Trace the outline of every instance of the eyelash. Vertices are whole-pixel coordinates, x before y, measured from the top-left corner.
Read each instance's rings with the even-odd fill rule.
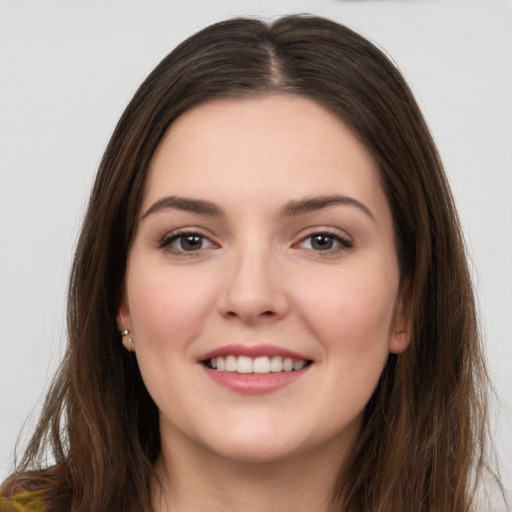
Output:
[[[188,237],[197,237],[201,239],[202,243],[207,240],[212,247],[216,245],[209,238],[199,231],[191,230],[185,230],[183,231],[175,232],[167,234],[158,242],[158,248],[159,248],[179,256],[188,257],[198,257],[202,251],[211,247],[202,247],[198,249],[188,251],[184,249],[179,249],[172,246],[173,242],[183,240]]]
[[[191,230],[186,230],[167,234],[158,242],[158,248],[182,256],[192,257],[199,255],[201,251],[217,245],[206,236],[199,231]],[[299,246],[309,240],[311,245],[313,237],[324,237],[339,245],[334,247],[330,247],[324,250],[320,249],[316,250],[312,247],[306,249],[316,253],[328,255],[334,255],[350,249],[354,246],[352,241],[336,233],[327,231],[316,231],[309,234],[293,245],[293,247]],[[198,249],[188,251],[184,249],[179,249],[172,246],[172,243],[187,237],[196,237],[200,238],[202,242],[208,241],[211,247],[202,247]]]
[[[306,249],[314,252],[319,254],[330,255],[335,255],[341,252],[351,249],[353,246],[353,242],[337,233],[331,232],[327,230],[325,231],[316,231],[311,233],[304,237],[295,245],[299,245],[303,244],[310,239],[310,245],[312,245],[314,237],[323,237],[331,240],[333,244],[338,244],[337,246],[328,248],[323,250],[319,249],[316,250],[312,247]]]

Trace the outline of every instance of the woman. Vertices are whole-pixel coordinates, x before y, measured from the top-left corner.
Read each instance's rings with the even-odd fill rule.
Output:
[[[209,27],[184,42],[156,67],[134,96],[116,128],[98,172],[74,260],[68,299],[69,345],[63,365],[48,396],[38,427],[16,472],[4,483],[3,492],[51,511],[185,510],[397,510],[466,511],[474,507],[476,486],[485,466],[487,380],[479,342],[473,295],[457,215],[435,146],[413,97],[400,74],[379,50],[351,30],[322,18],[290,16],[269,25],[254,19],[235,19]],[[48,467],[37,466],[49,444],[55,462]]]

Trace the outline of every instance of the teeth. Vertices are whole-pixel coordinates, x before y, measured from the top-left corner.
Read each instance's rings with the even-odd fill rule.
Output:
[[[253,371],[253,365],[252,360],[250,357],[244,356],[239,356],[236,360],[236,364],[235,369],[231,370],[239,373],[252,373]],[[228,356],[228,358],[231,357],[235,357],[233,356]]]
[[[293,360],[290,358],[285,358],[283,361],[283,370],[286,371],[292,371],[293,369]]]
[[[293,362],[293,370],[297,371],[301,369],[305,366],[306,362],[303,360],[298,360]]]
[[[237,371],[237,360],[235,356],[231,355],[225,358],[225,360],[224,371],[233,372]]]
[[[281,372],[283,369],[283,362],[281,357],[279,356],[273,356],[270,361],[270,371],[273,372]]]
[[[287,372],[300,370],[306,366],[308,362],[305,360],[296,360],[288,357],[284,358],[280,356],[264,356],[253,358],[246,356],[239,356],[229,355],[225,357],[219,357],[213,358],[208,361],[208,366],[218,371],[224,371],[241,373],[246,374],[255,373],[260,374],[275,373],[283,371]]]
[[[270,371],[270,361],[268,357],[266,356],[262,356],[264,357],[259,357],[254,359],[253,364],[253,372],[256,373],[269,373]]]

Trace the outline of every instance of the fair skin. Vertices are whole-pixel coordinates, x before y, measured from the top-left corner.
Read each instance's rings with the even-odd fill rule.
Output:
[[[160,411],[162,454],[157,467],[163,491],[154,493],[155,510],[207,511],[326,511],[338,471],[360,428],[362,413],[376,385],[390,352],[400,353],[407,347],[407,331],[399,294],[399,273],[390,209],[380,183],[377,168],[369,153],[338,118],[310,99],[285,94],[246,99],[222,99],[205,103],[183,114],[170,128],[152,158],[136,233],[128,257],[125,285],[118,321],[121,330],[124,322],[131,332],[124,340],[125,347],[135,352],[145,384]],[[296,366],[296,371],[278,370],[288,357]],[[242,371],[242,358],[256,373]]]

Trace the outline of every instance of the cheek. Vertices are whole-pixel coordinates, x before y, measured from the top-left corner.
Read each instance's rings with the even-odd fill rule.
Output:
[[[182,345],[197,337],[203,325],[203,321],[211,310],[215,295],[212,280],[205,279],[201,271],[192,273],[180,271],[180,268],[155,268],[151,271],[145,266],[138,265],[133,268],[144,268],[142,272],[131,272],[127,287],[127,292],[130,299],[129,305],[134,334],[140,342],[148,343],[154,346],[161,344],[166,346],[170,343]]]
[[[371,271],[366,267],[366,272],[356,272],[352,269],[345,269],[336,276],[332,275],[324,280],[316,280],[314,285],[303,288],[301,309],[307,317],[310,328],[329,353],[341,353],[345,367],[365,365],[366,359],[360,357],[364,354],[368,356],[368,362],[372,365],[372,354],[377,358],[378,364],[387,357],[392,328],[398,284],[398,278],[388,272]]]
[[[160,409],[165,409],[168,402],[184,406],[180,401],[180,393],[176,393],[184,381],[188,381],[188,387],[193,390],[196,384],[186,379],[184,358],[193,362],[192,350],[194,340],[200,338],[205,328],[205,319],[212,308],[215,295],[211,281],[208,281],[200,271],[193,273],[175,267],[139,264],[133,259],[134,264],[127,274],[126,292],[129,298],[129,309],[135,343],[135,352],[142,377],[151,396]]]

